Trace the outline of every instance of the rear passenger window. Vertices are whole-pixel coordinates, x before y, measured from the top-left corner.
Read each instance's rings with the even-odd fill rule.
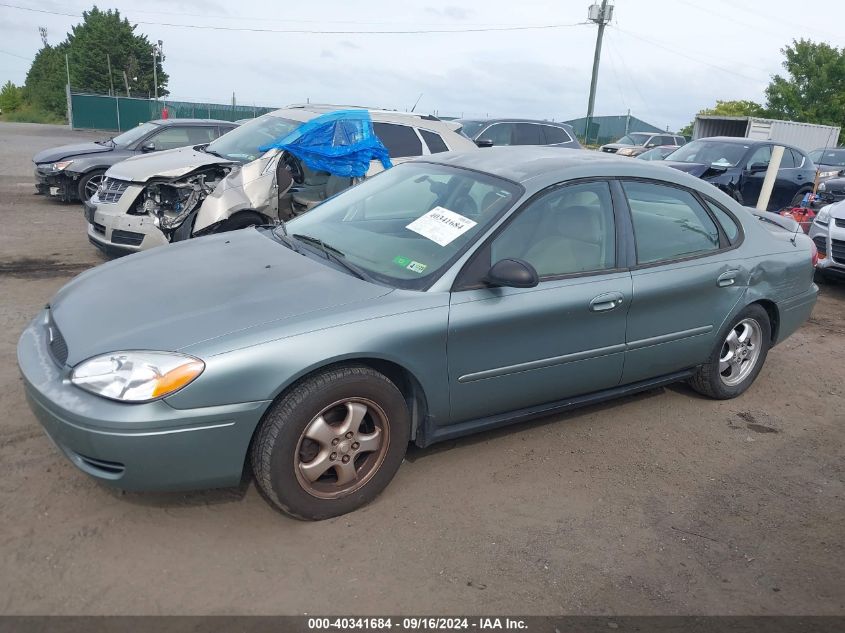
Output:
[[[373,125],[375,133],[386,147],[391,158],[396,158],[422,155],[422,143],[413,128],[402,125],[374,122]]]
[[[624,182],[623,186],[630,206],[635,235],[638,263],[643,264],[675,259],[719,249],[719,232],[711,217],[691,193],[684,190],[654,183],[636,182]]]
[[[544,144],[544,140],[541,138],[540,131],[540,125],[525,123],[517,123],[513,125],[515,129],[514,138],[514,145],[539,145]]]
[[[546,144],[557,144],[569,142],[572,140],[564,129],[553,126],[541,126],[544,133]]]
[[[784,150],[780,166],[779,168],[783,169],[788,168],[792,168],[796,167],[794,155],[790,148],[784,148]]]
[[[709,200],[706,200],[707,204],[711,211],[715,216],[731,243],[734,243],[739,234],[739,228],[736,220],[719,206]]]
[[[426,143],[431,154],[439,153],[449,151],[449,149],[440,135],[436,133],[423,129],[419,129],[419,131]]]

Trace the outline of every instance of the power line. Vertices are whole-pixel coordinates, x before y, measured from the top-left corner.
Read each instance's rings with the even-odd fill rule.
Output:
[[[375,35],[447,34],[453,33],[494,32],[514,31],[547,30],[578,26],[583,23],[534,25],[453,29],[419,29],[397,30],[350,30],[282,29],[239,27],[227,27],[207,25],[179,24],[173,23],[132,20],[138,24],[153,26],[159,26],[222,31],[320,35],[324,34],[345,35],[356,35],[360,34]],[[19,6],[0,2],[0,6],[24,11],[78,18],[83,15]]]
[[[32,59],[27,57],[22,56],[17,54],[2,50],[0,50],[0,53],[4,54],[24,60],[30,62],[32,61]]]
[[[701,59],[697,58],[644,37],[634,34],[611,25],[612,28],[619,32],[674,54],[727,73],[746,79],[753,81],[759,81],[761,77],[752,77],[721,66],[716,65]]]

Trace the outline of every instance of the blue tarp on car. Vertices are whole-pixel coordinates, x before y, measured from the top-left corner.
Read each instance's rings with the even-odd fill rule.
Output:
[[[375,134],[369,112],[365,110],[341,110],[317,117],[305,123],[292,132],[272,143],[261,147],[261,152],[275,148],[289,152],[313,170],[324,171],[334,175],[345,177],[364,177],[372,160],[380,160],[385,169],[392,167],[388,151]]]

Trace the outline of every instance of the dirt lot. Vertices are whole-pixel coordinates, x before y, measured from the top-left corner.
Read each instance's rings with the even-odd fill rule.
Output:
[[[15,360],[15,344],[24,325],[61,285],[102,258],[87,242],[81,208],[33,196],[30,156],[41,148],[98,136],[50,126],[0,124],[0,535],[0,612],[7,614],[437,613],[506,614],[845,614],[845,513],[843,472],[845,465],[845,285],[825,285],[811,322],[772,353],[755,386],[739,400],[710,402],[679,386],[423,450],[411,450],[396,479],[375,503],[351,515],[313,525],[289,520],[270,509],[253,488],[170,495],[121,494],[98,485],[59,456],[26,406]]]

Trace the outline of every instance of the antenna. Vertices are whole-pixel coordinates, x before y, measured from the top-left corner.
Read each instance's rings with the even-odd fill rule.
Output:
[[[421,99],[423,95],[423,93],[420,93],[420,94],[414,105],[411,110],[412,114],[414,112],[416,107]]]
[[[48,32],[46,27],[40,26],[38,28],[39,32],[42,42],[43,46],[45,47],[49,46],[48,41]]]

